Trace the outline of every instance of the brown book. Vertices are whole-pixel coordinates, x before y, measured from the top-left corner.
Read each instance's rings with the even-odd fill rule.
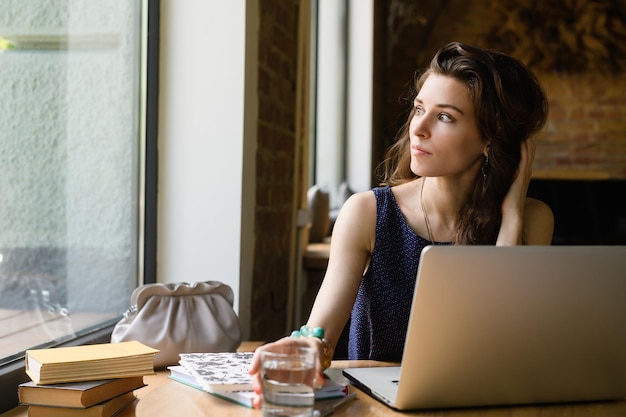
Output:
[[[145,375],[154,373],[154,355],[160,351],[136,341],[110,343],[54,348],[27,350],[25,357],[25,369],[28,376],[37,384],[56,384],[60,383],[120,378]]]
[[[28,417],[111,417],[117,414],[132,403],[136,398],[133,392],[129,392],[108,400],[102,403],[85,408],[77,408],[57,407],[33,405],[28,407]]]
[[[105,380],[87,381],[47,385],[38,385],[31,381],[23,383],[18,386],[18,396],[20,404],[27,405],[38,405],[64,407],[85,408],[105,401],[125,393],[133,391],[144,386],[143,376],[135,376],[137,377],[122,378]]]

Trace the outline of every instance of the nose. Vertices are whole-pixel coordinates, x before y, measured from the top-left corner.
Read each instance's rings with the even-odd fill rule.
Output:
[[[417,137],[428,137],[430,134],[430,128],[428,119],[427,115],[414,113],[410,123],[410,133]]]

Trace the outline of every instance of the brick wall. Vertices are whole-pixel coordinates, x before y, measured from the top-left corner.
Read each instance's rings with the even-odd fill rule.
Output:
[[[290,248],[295,244],[291,240],[292,214],[294,201],[295,107],[297,24],[297,0],[260,0],[260,18],[258,42],[258,78],[259,98],[258,147],[256,153],[256,184],[255,243],[251,316],[251,340],[273,340],[284,335],[287,315],[288,285]]]
[[[540,74],[549,98],[550,112],[548,127],[537,137],[538,149],[534,170],[540,170],[549,176],[551,172],[569,170],[578,172],[582,178],[599,178],[626,179],[626,78],[623,74],[603,75],[588,73],[572,75]]]

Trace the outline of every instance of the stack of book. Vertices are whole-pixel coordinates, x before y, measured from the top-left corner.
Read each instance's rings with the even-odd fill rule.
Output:
[[[132,342],[110,343],[69,347],[27,350],[25,358],[25,370],[31,381],[18,385],[18,397],[20,404],[28,406],[28,417],[83,417],[87,416],[100,417],[112,417],[135,401],[134,390],[145,386],[143,375],[154,374],[154,356],[159,351],[137,342]]]
[[[179,365],[167,367],[170,371],[170,378],[174,380],[204,391],[210,394],[247,407],[252,408],[252,403],[254,396],[251,377],[248,372],[253,356],[253,352],[220,352],[216,353],[186,353],[180,354]],[[347,384],[342,384],[327,378],[324,386],[316,390],[315,395],[316,400],[321,400],[346,397],[349,392]]]

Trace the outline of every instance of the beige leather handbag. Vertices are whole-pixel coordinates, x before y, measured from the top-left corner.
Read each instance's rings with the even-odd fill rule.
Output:
[[[146,284],[135,289],[131,295],[131,306],[124,316],[116,325],[112,334],[111,342],[115,343],[123,341],[135,340],[161,351],[155,356],[154,365],[156,369],[178,364],[180,353],[215,352],[235,351],[241,342],[241,331],[238,317],[233,308],[234,296],[231,287],[219,281]]]

